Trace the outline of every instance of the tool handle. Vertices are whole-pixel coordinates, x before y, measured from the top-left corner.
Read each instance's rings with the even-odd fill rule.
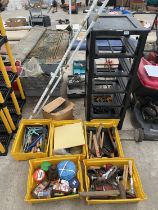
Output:
[[[96,137],[97,143],[99,143],[101,132],[103,128],[104,127],[100,124],[97,130]]]
[[[104,141],[104,138],[105,134],[103,130],[100,140],[100,148],[102,149]]]
[[[118,186],[120,193],[120,197],[123,199],[127,198],[126,197],[126,192],[124,187],[122,183],[120,182],[119,181]]]
[[[110,128],[106,130],[108,130],[108,134],[109,136],[114,149],[114,154],[116,155],[118,152],[117,144],[116,144],[115,140],[114,140],[110,130],[110,129]]]
[[[126,191],[127,188],[127,184],[128,174],[128,165],[124,165],[123,178],[123,185]]]
[[[92,147],[92,141],[93,133],[94,132],[90,131],[89,138],[89,149],[93,148]]]
[[[132,161],[130,160],[128,161],[129,169],[129,174],[132,178],[132,173],[133,175],[132,170]]]
[[[84,197],[88,197],[86,196],[91,197],[104,197],[105,195],[105,197],[109,196],[112,197],[116,197],[120,195],[120,194],[119,190],[110,190],[106,191],[95,191],[83,192],[79,192],[80,196]]]
[[[99,150],[99,147],[97,142],[96,135],[93,135],[93,140],[96,154],[97,157],[101,157]]]

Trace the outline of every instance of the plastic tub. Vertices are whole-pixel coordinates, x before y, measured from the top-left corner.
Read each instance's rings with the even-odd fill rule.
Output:
[[[143,200],[147,198],[143,190],[140,178],[136,167],[134,161],[134,159],[130,158],[113,158],[109,159],[94,159],[84,160],[85,174],[86,191],[89,191],[90,183],[90,182],[89,178],[87,174],[87,170],[89,166],[100,166],[108,164],[110,164],[118,166],[124,166],[125,164],[128,165],[128,161],[131,160],[132,162],[133,177],[135,193],[136,193],[136,198],[118,199],[98,200],[100,199],[88,199],[90,198],[86,197],[86,202],[89,204],[95,204],[112,203],[129,203],[138,202]]]
[[[25,197],[25,201],[29,203],[40,203],[52,201],[66,200],[79,198],[79,194],[75,194],[58,197],[43,199],[36,199],[32,197],[31,193],[33,189],[36,185],[37,184],[33,179],[32,175],[35,170],[36,169],[40,166],[42,162],[47,161],[51,163],[56,164],[60,162],[60,161],[67,160],[73,161],[76,165],[78,170],[77,175],[77,177],[80,183],[79,190],[79,192],[83,192],[83,185],[82,172],[80,163],[77,157],[69,156],[68,158],[68,155],[65,159],[65,157],[53,157],[38,159],[30,160],[29,163],[29,170],[28,177],[27,188],[27,192]]]
[[[41,158],[48,157],[49,149],[49,143],[52,137],[53,127],[52,123],[51,125],[51,120],[43,119],[32,119],[30,120],[24,119],[20,122],[19,126],[12,148],[11,153],[12,157],[16,160],[27,160],[35,158]],[[25,126],[30,126],[28,125],[34,126],[43,125],[47,125],[48,127],[48,136],[47,145],[44,152],[38,152],[34,153],[32,152],[26,153],[22,151],[23,138],[25,129]]]
[[[115,119],[111,119],[101,120],[95,119],[97,120],[93,120],[90,122],[84,122],[85,133],[86,145],[86,151],[88,160],[90,158],[89,155],[88,143],[87,136],[87,127],[96,127],[96,128],[100,126],[101,125],[105,128],[115,127],[116,145],[117,143],[118,153],[119,157],[124,157],[124,153],[122,147],[122,145],[120,139],[119,133],[117,128],[119,121],[120,120]],[[107,157],[102,157],[105,158]]]
[[[81,160],[83,160],[86,156],[86,145],[83,145],[82,148],[82,153],[80,154],[70,155],[72,154],[66,155],[58,155],[54,154],[53,145],[54,147],[54,134],[53,137],[50,142],[49,155],[50,156],[61,157],[65,157],[76,156]],[[56,127],[65,125],[70,124],[82,122],[81,120],[64,120],[62,121],[52,121],[52,126],[55,128]],[[83,128],[83,133],[84,131],[84,126]]]

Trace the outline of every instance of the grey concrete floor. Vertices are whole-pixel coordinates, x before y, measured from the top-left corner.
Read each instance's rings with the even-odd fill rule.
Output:
[[[158,194],[158,178],[157,180],[158,172],[158,142],[147,142],[137,143],[133,141],[128,141],[128,138],[126,141],[122,141],[124,152],[126,157],[131,157],[135,158],[136,164],[142,181],[143,187],[148,199],[144,201],[137,204],[122,204],[98,205],[88,206],[84,201],[77,199],[79,200],[64,201],[30,205],[24,202],[27,184],[28,166],[28,161],[14,161],[10,155],[10,151],[7,157],[0,157],[0,210],[38,210],[49,209],[68,210],[81,209],[92,210],[97,208],[99,210],[106,209],[111,210],[115,209],[116,210],[158,210],[158,200],[157,202]],[[82,98],[77,100],[72,100],[75,104],[75,108],[74,112],[75,118],[85,119],[84,112],[84,103]],[[31,113],[33,108],[37,101],[37,98],[28,98],[27,103],[24,109],[23,114],[23,118],[28,118]],[[2,16],[5,20],[9,17],[24,16],[28,17],[28,11],[20,10],[21,11],[9,12],[3,12]],[[130,118],[132,113],[128,112],[125,119],[123,129],[128,130],[133,129]],[[55,23],[55,20],[61,18],[65,19],[68,15],[60,10],[56,13],[51,15],[52,22]],[[73,15],[73,23],[79,23],[82,18],[82,10],[79,16]],[[62,91],[62,95],[65,96],[65,91]],[[38,117],[42,117],[41,113]],[[65,80],[67,74],[65,74]],[[61,89],[65,90],[64,88]],[[11,150],[11,144],[10,147]]]

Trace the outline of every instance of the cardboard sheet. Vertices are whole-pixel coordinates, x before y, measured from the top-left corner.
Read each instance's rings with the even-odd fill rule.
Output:
[[[80,123],[73,123],[75,124],[70,124],[58,127],[55,128],[54,139],[54,150],[63,149],[64,149],[77,146],[84,145],[85,143],[84,135],[83,130],[82,124]]]

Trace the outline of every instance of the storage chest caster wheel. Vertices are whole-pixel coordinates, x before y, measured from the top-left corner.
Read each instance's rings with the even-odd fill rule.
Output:
[[[141,128],[137,128],[139,129],[135,129],[134,138],[136,142],[142,142],[144,139],[144,130]]]

